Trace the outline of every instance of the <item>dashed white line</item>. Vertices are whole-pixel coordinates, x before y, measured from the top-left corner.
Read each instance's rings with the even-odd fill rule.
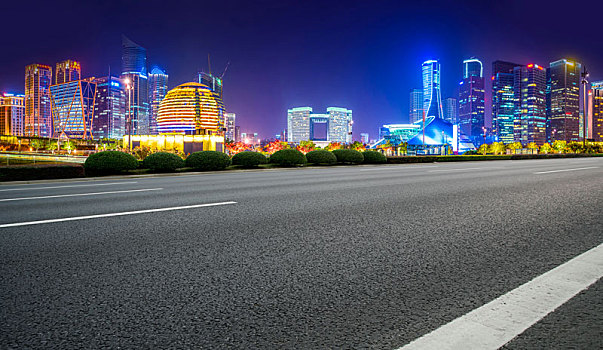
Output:
[[[562,169],[547,171],[536,172],[533,174],[544,174],[561,172],[576,171],[582,170],[595,169],[599,167],[584,167],[582,168],[563,169]]]
[[[10,198],[0,199],[0,202],[18,201],[27,200],[45,199],[56,198],[71,197],[88,196],[101,195],[123,193],[141,192],[152,191],[156,191],[164,189],[162,188],[151,188],[149,189],[138,189],[118,191],[97,192],[91,193],[65,194],[61,195],[38,196],[32,197]]]
[[[501,347],[520,334],[576,295],[598,281],[603,275],[603,243],[594,248],[543,274],[488,303],[464,315],[400,348],[399,350],[410,350],[417,349],[428,350],[467,349],[493,350]]]
[[[52,223],[70,221],[83,220],[119,216],[134,215],[139,214],[159,212],[188,209],[206,207],[218,206],[234,204],[238,202],[231,201],[226,202],[222,202],[202,204],[183,206],[162,208],[132,211],[112,213],[83,216],[52,219],[35,221],[12,223],[4,224],[0,224],[0,228],[16,227]]]
[[[119,185],[136,184],[138,181],[130,181],[128,182],[124,182],[102,183],[98,183],[78,185],[68,185],[58,186],[36,187],[26,187],[18,188],[0,189],[0,192],[13,191],[25,191],[30,190],[53,189],[63,188],[82,187],[94,187],[98,186]]]

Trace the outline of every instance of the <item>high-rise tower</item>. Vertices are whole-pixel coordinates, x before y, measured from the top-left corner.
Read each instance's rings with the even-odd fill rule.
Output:
[[[52,83],[52,67],[40,64],[32,64],[25,67],[25,108],[24,131],[25,136],[52,137],[52,124],[50,94],[50,86]]]
[[[460,83],[459,102],[459,116],[458,121],[461,131],[475,142],[480,141],[483,134],[485,109],[484,88],[483,67],[482,63],[478,59],[472,58],[463,61],[463,79]]]
[[[500,61],[495,61],[492,65],[492,125],[493,131],[499,141],[508,144],[514,142],[514,116],[515,112],[514,91],[514,78],[513,69],[521,65],[515,63]]]
[[[550,141],[561,140],[568,142],[580,140],[579,134],[580,130],[580,84],[581,64],[577,62],[565,59],[562,59],[551,63],[548,70],[547,103],[547,117],[549,128]]]
[[[18,95],[5,93],[0,96],[0,135],[6,135],[23,136],[23,125],[25,110],[24,95]]]
[[[126,37],[122,35],[122,72],[121,76],[126,88],[126,98],[127,102],[126,111],[126,121],[130,129],[132,134],[140,134],[145,135],[149,134],[149,126],[148,80],[146,64],[146,49],[142,47]]]
[[[60,84],[72,81],[81,79],[81,66],[79,62],[71,60],[66,60],[56,64],[55,79],[54,84]]]
[[[592,93],[591,98],[592,102],[591,105],[592,107],[590,112],[592,119],[592,128],[591,135],[595,142],[603,142],[603,81],[598,81],[591,84]]]
[[[455,98],[446,98],[445,102],[444,113],[444,119],[453,124],[457,124],[458,120],[458,106],[457,99]]]
[[[126,111],[127,102],[126,93],[123,82],[119,78],[107,76],[98,78],[95,81],[97,85],[94,110],[93,129],[93,137],[96,139],[121,139],[125,133]]]
[[[536,64],[531,64],[514,68],[514,95],[515,107],[514,130],[514,140],[525,145],[531,142],[541,145],[546,142],[546,74],[545,68]]]
[[[425,117],[431,117],[442,118],[443,116],[440,86],[440,82],[441,76],[440,65],[437,60],[427,60],[422,65],[423,95],[424,102],[423,107],[425,113]]]
[[[422,120],[423,115],[424,101],[423,89],[412,89],[410,92],[410,103],[409,118],[409,122],[412,123]]]
[[[157,126],[157,121],[159,105],[167,93],[168,89],[168,76],[166,72],[158,67],[154,67],[151,71],[149,75],[149,131],[151,135],[155,135],[158,133]]]

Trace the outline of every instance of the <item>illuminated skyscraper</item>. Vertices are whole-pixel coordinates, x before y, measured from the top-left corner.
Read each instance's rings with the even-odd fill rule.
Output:
[[[410,92],[410,99],[409,122],[412,123],[417,121],[422,120],[423,114],[424,100],[423,89],[412,89]]]
[[[0,135],[6,135],[23,136],[23,125],[25,113],[25,108],[24,95],[18,95],[5,93],[0,96]]]
[[[56,64],[55,79],[54,84],[59,84],[81,79],[81,66],[79,62],[71,60],[66,60]]]
[[[213,75],[209,73],[202,72],[198,72],[198,81],[199,83],[207,86],[213,91],[217,93],[222,100],[223,97],[222,93],[223,91],[222,79]]]
[[[463,61],[463,79],[460,83],[459,102],[459,113],[458,122],[461,132],[470,138],[474,143],[481,142],[483,135],[485,109],[483,67],[482,63],[478,59],[472,58]]]
[[[154,135],[158,134],[157,127],[157,121],[159,105],[167,93],[168,89],[168,76],[165,71],[157,67],[154,67],[149,74],[149,122],[149,134]]]
[[[603,142],[603,81],[600,81],[591,83],[592,95],[592,106],[591,110],[592,122],[592,130],[591,135],[595,142]]]
[[[293,108],[288,110],[287,126],[288,135],[287,133],[287,142],[299,143],[301,141],[310,140],[310,116],[312,113],[312,107],[299,107],[297,108]]]
[[[352,143],[352,129],[353,123],[352,114],[352,110],[344,108],[332,107],[327,108],[327,112],[329,116],[328,133],[328,141],[332,142],[347,143]]]
[[[25,136],[52,137],[52,124],[50,94],[50,86],[52,83],[52,70],[50,66],[38,64],[32,64],[25,67],[25,108],[24,131]]]
[[[360,142],[364,144],[369,144],[370,140],[369,138],[369,134],[367,133],[360,133],[361,137]]]
[[[447,98],[445,101],[445,107],[444,109],[445,113],[445,117],[444,119],[453,124],[457,124],[458,116],[458,112],[457,99],[453,98]]]
[[[494,134],[497,136],[498,141],[507,144],[514,142],[514,117],[515,113],[514,90],[514,78],[513,69],[521,65],[515,63],[500,61],[494,61],[492,67],[492,126]]]
[[[580,140],[579,134],[581,130],[579,127],[581,119],[580,116],[580,84],[581,64],[577,62],[565,59],[561,59],[550,64],[550,68],[547,71],[548,75],[547,98],[547,118],[549,127],[550,141],[561,140],[568,142]]]
[[[145,135],[149,134],[149,126],[148,80],[146,64],[146,49],[135,43],[126,37],[122,35],[122,72],[121,77],[126,86],[127,112],[126,118],[132,134],[140,134]]]
[[[236,114],[234,113],[224,113],[224,122],[223,124],[225,129],[225,137],[229,140],[235,141],[235,134]]]
[[[432,116],[438,118],[443,118],[441,95],[440,86],[441,76],[440,63],[436,60],[427,60],[422,65],[423,95],[424,102],[423,104],[423,108],[426,118]]]
[[[92,131],[94,111],[94,102],[96,94],[96,83],[85,80],[77,80],[50,86],[52,108],[53,128],[53,135],[57,136],[64,136],[71,138],[92,139],[93,135]]]
[[[515,107],[514,130],[514,140],[525,145],[531,142],[541,145],[546,142],[546,70],[541,66],[533,64],[514,68],[514,95]]]
[[[122,138],[125,133],[125,122],[127,101],[123,82],[118,77],[103,77],[95,79],[97,85],[94,111],[93,126],[93,139],[106,139],[104,138],[117,139]]]

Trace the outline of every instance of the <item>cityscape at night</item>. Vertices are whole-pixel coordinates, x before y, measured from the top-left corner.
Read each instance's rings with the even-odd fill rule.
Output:
[[[602,3],[590,0],[575,5],[559,1],[348,1],[124,1],[12,2],[0,5],[4,37],[0,73],[0,349],[133,348],[344,349],[603,349],[603,47],[599,41]]]

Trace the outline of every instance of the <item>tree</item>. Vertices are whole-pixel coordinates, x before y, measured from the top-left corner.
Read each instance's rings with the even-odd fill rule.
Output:
[[[356,150],[361,152],[366,150],[366,146],[362,143],[358,141],[354,141],[350,146],[350,149]]]
[[[511,150],[513,154],[515,154],[517,149],[522,149],[523,147],[520,142],[514,142],[506,145],[506,149]]]
[[[540,153],[542,153],[546,154],[550,152],[551,152],[551,145],[548,143],[544,143],[540,148]]]
[[[280,150],[290,148],[289,143],[276,140],[271,142],[264,146],[264,152],[269,153],[267,154],[272,154]]]
[[[44,148],[46,145],[46,141],[42,139],[32,139],[30,142],[30,146],[34,148],[36,148],[35,149],[37,153],[40,148]]]
[[[330,151],[338,149],[342,149],[343,147],[343,145],[341,143],[337,142],[332,142],[324,148],[326,149],[324,150],[328,150]]]
[[[531,150],[532,150],[533,153],[538,153],[538,150],[539,148],[537,144],[533,142],[531,142],[527,144],[527,148]]]
[[[309,152],[314,150],[316,147],[316,146],[313,141],[309,140],[305,141],[300,141],[299,145],[296,148],[296,149],[305,154]]]
[[[559,140],[555,140],[553,143],[552,147],[555,152],[558,153],[562,153],[566,151],[567,145],[566,141]]]
[[[406,142],[401,142],[398,146],[398,152],[401,154],[405,154],[407,153],[408,143]]]
[[[478,152],[482,154],[482,155],[486,155],[486,153],[487,153],[489,149],[489,145],[487,144],[483,144],[478,148]]]
[[[230,143],[226,144],[226,148],[231,155],[232,155],[245,151],[245,150],[249,149],[249,146],[242,142],[237,142],[235,143]]]
[[[501,154],[504,152],[505,148],[504,144],[497,142],[492,142],[494,143],[490,144],[488,150],[489,152],[494,154],[495,155]]]

